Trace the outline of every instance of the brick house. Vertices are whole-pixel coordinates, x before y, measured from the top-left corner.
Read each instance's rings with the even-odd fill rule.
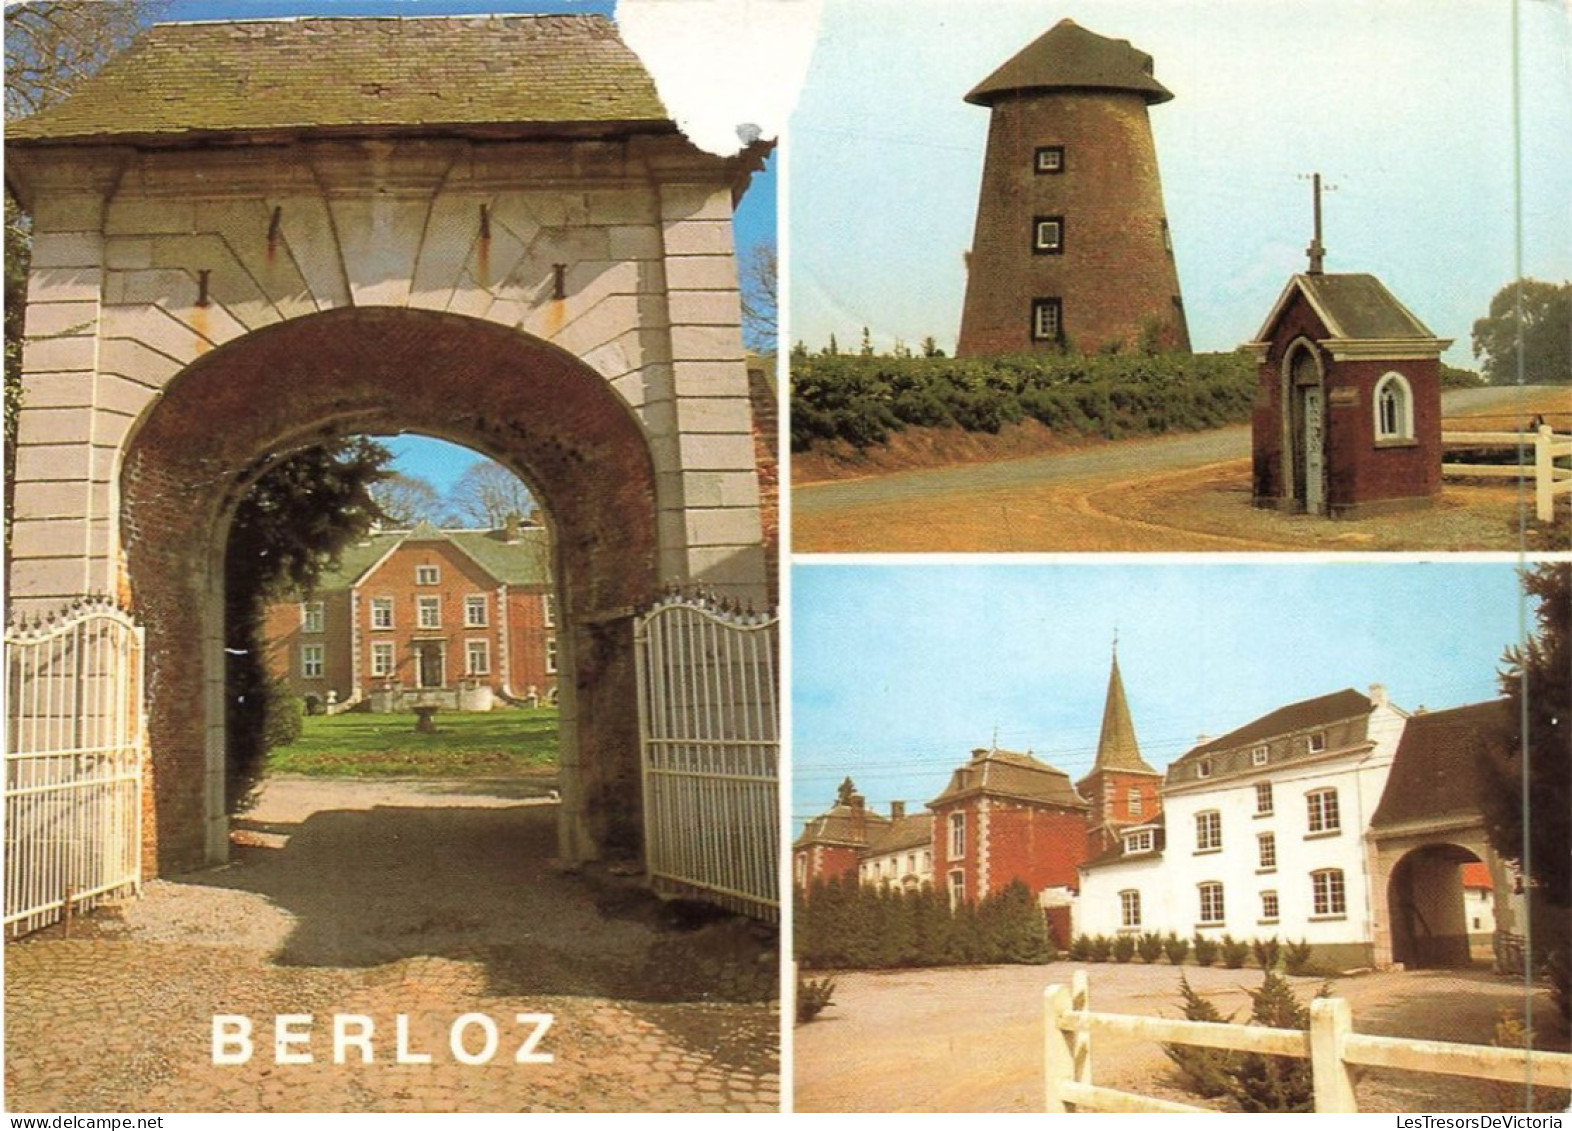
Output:
[[[1452,342],[1437,337],[1372,274],[1323,274],[1315,264],[1308,273],[1292,276],[1255,339],[1246,346],[1258,360],[1258,389],[1252,417],[1253,495],[1257,506],[1332,516],[1352,516],[1430,505],[1441,491],[1440,355]]]
[[[557,669],[555,605],[548,533],[543,527],[513,523],[501,530],[442,530],[423,522],[412,530],[378,532],[345,551],[337,569],[324,577],[309,600],[276,603],[266,611],[265,634],[269,671],[286,679],[295,693],[315,705],[368,703],[372,710],[396,710],[417,699],[453,709],[485,710],[501,701],[555,702]]]
[[[890,825],[889,819],[869,809],[849,777],[841,784],[836,802],[829,810],[809,820],[792,847],[794,884],[805,890],[815,883],[858,874],[860,859],[873,837]]]
[[[954,903],[976,902],[1020,879],[1040,901],[1046,889],[1073,889],[1077,884],[1077,866],[1085,859],[1089,808],[1063,772],[1029,755],[992,748],[974,749],[970,761],[955,770],[946,789],[927,805],[934,815],[934,880],[944,885]]]

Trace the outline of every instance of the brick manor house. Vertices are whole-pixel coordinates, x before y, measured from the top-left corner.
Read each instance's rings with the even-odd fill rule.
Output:
[[[548,531],[540,525],[512,521],[498,530],[444,530],[425,522],[410,530],[377,532],[344,552],[338,568],[325,576],[309,599],[275,603],[266,611],[267,666],[313,709],[341,709],[365,703],[373,711],[394,711],[418,702],[459,710],[485,710],[507,703],[543,704],[556,701],[558,667],[555,602]]]

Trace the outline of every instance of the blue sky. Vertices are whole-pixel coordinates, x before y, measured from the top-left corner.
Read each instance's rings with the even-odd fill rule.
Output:
[[[949,350],[958,330],[989,112],[962,101],[966,91],[1063,17],[1110,38],[1125,38],[1154,57],[1156,76],[1176,97],[1150,111],[1181,282],[1196,349],[1225,350],[1253,337],[1290,274],[1303,269],[1312,225],[1308,173],[1321,171],[1337,189],[1326,196],[1327,271],[1375,273],[1440,336],[1458,339],[1446,360],[1472,366],[1469,331],[1496,291],[1513,277],[1512,0],[941,0],[827,0],[813,63],[790,130],[790,337],[819,349],[833,331],[842,344],[855,343],[866,324],[880,348],[933,335]],[[1516,0],[1520,19],[1525,274],[1558,281],[1572,276],[1572,22],[1562,0]]]
[[[158,17],[163,21],[281,18],[308,15],[355,16],[399,15],[404,16],[485,13],[564,13],[614,15],[614,0],[528,0],[522,3],[491,2],[470,0],[172,0]],[[429,481],[444,494],[479,457],[468,449],[422,436],[406,435],[386,440],[394,453],[396,470]],[[772,155],[763,172],[756,174],[734,217],[735,238],[739,250],[776,240],[776,158]]]
[[[978,745],[1030,751],[1077,779],[1089,770],[1095,753],[1116,630],[1121,671],[1143,757],[1159,770],[1205,735],[1219,736],[1279,706],[1347,688],[1382,683],[1399,707],[1438,709],[1495,697],[1499,657],[1520,634],[1520,588],[1511,562],[1315,563],[1281,556],[1268,563],[1160,561],[1045,564],[976,559],[959,563],[838,564],[824,558],[798,563],[792,572],[793,827],[832,804],[836,785],[849,773],[872,803],[902,800],[919,807],[941,791],[951,771]]]

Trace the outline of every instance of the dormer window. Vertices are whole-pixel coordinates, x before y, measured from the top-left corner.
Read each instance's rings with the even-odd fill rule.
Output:
[[[1211,777],[1212,767],[1209,759],[1204,759],[1197,763],[1197,778],[1204,779]]]
[[[1308,739],[1308,748],[1310,753],[1318,753],[1323,752],[1326,748],[1326,737],[1325,732],[1315,732],[1310,735]]]
[[[1126,855],[1131,855],[1150,852],[1154,850],[1154,833],[1151,828],[1127,833],[1124,842],[1125,846],[1124,851]]]
[[[1251,754],[1252,766],[1261,766],[1267,764],[1269,750],[1267,745],[1264,744],[1253,747]]]

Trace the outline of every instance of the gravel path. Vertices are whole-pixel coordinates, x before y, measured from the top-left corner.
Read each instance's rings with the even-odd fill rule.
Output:
[[[235,824],[235,860],[223,868],[150,882],[143,897],[78,924],[71,940],[46,931],[6,948],[6,1092],[9,1111],[627,1111],[776,1110],[779,1104],[775,932],[727,916],[679,920],[630,881],[597,873],[566,875],[553,865],[556,805],[476,783],[335,783],[282,779],[269,783],[256,810]],[[254,1024],[255,1055],[243,1066],[212,1063],[213,1014],[245,1014]],[[498,1051],[483,1064],[467,1064],[449,1047],[455,1018],[484,1013],[498,1029]],[[272,1030],[275,1014],[312,1014],[309,1064],[274,1064]],[[335,1065],[332,1016],[363,1015],[373,1023],[371,1064],[352,1046]],[[532,1026],[515,1022],[517,1013],[550,1014],[554,1021],[540,1044],[552,1062],[517,1064],[512,1058]],[[408,1018],[407,1052],[432,1054],[432,1064],[398,1064],[398,1016]],[[475,1020],[462,1034],[467,1055],[485,1048],[485,1024]]]
[[[1042,1111],[1043,990],[1052,983],[1068,983],[1076,966],[1064,962],[1042,965],[838,974],[834,1002],[814,1023],[796,1027],[794,1034],[794,1104],[797,1111]],[[1521,1009],[1521,984],[1475,972],[1421,971],[1371,974],[1334,980],[1334,992],[1349,1000],[1357,1032],[1488,1044],[1501,1009]],[[1523,1110],[1521,1089],[1455,1078],[1391,1072],[1365,1073],[1356,1090],[1361,1111],[1443,1112]],[[1088,965],[1091,1006],[1098,1011],[1179,1017],[1178,971],[1169,965]],[[1193,1104],[1157,1044],[1135,1040],[1097,1040],[1093,1047],[1093,1079],[1096,1084]],[[1259,985],[1259,971],[1188,967],[1184,970],[1192,985],[1227,1014],[1248,1015],[1245,987]],[[1302,1001],[1314,995],[1323,982],[1315,978],[1291,978]],[[1549,1005],[1542,999],[1539,1013],[1548,1023]],[[1551,1042],[1547,1033],[1541,1048],[1566,1048]],[[1567,1103],[1563,1094],[1545,1102]]]

